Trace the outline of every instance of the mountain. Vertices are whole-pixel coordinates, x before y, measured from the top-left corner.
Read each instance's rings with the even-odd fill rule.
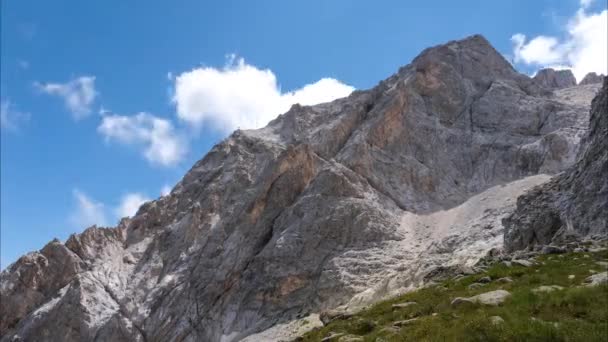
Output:
[[[581,80],[580,85],[593,84],[598,83],[602,83],[603,81],[606,77],[603,75],[598,75],[594,72],[590,72]]]
[[[533,79],[539,84],[545,88],[554,89],[560,89],[575,86],[577,83],[572,71],[568,69],[564,70],[555,70],[551,68],[546,68],[548,69],[543,69],[537,72]],[[598,83],[596,82],[590,82],[593,83]]]
[[[346,98],[313,106],[296,105],[260,130],[237,130],[194,165],[168,195],[144,204],[132,219],[123,219],[116,228],[91,227],[62,243],[54,239],[41,250],[23,256],[0,275],[1,341],[25,340],[48,341],[226,341],[292,338],[278,327],[328,309],[352,310],[419,286],[432,276],[452,267],[471,267],[485,254],[503,246],[503,219],[513,212],[518,195],[575,164],[580,142],[587,132],[590,102],[600,85],[595,83],[553,90],[516,71],[483,37],[478,35],[426,49],[408,65],[370,90],[356,91]]]
[[[583,142],[578,161],[575,165],[546,183],[518,198],[516,211],[504,219],[504,224],[507,229],[505,235],[505,247],[509,250],[516,250],[554,242],[561,243],[579,239],[585,236],[594,235],[605,237],[608,233],[608,79],[604,79],[604,85],[597,97],[593,100],[588,133]]]

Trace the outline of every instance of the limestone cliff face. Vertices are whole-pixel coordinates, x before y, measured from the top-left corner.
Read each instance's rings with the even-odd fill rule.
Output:
[[[605,78],[603,87],[593,101],[588,134],[583,142],[578,161],[570,168],[550,181],[518,198],[516,211],[504,220],[507,229],[505,235],[505,247],[509,250],[521,249],[538,244],[548,244],[554,240],[567,239],[573,235],[580,237],[591,235],[597,235],[605,237],[608,233],[608,79]]]
[[[354,308],[421,284],[429,272],[450,265],[471,265],[492,248],[502,246],[502,219],[512,211],[517,196],[549,177],[540,175],[560,172],[573,164],[588,121],[588,100],[599,88],[598,84],[568,88],[567,92],[552,91],[516,71],[483,37],[477,35],[425,50],[408,65],[370,90],[353,92],[349,97],[310,107],[296,105],[262,129],[234,132],[192,167],[170,194],[143,205],[132,219],[125,219],[115,228],[90,228],[62,244],[55,240],[40,251],[23,256],[0,275],[1,317],[0,333],[4,342],[16,339],[43,341],[234,341],[286,321],[340,305]]]

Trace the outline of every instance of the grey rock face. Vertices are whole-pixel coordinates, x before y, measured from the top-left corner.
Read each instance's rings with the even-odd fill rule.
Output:
[[[590,72],[583,78],[579,84],[582,85],[602,83],[605,77],[604,75],[598,75],[594,72]]]
[[[550,244],[553,240],[566,241],[570,237],[575,239],[591,235],[607,236],[608,232],[608,80],[604,80],[604,85],[592,104],[589,132],[583,144],[579,158],[574,166],[545,184],[534,189],[517,199],[517,210],[503,221],[507,229],[505,233],[505,246],[507,250],[516,250],[535,245]]]
[[[548,89],[559,89],[571,87],[577,85],[576,79],[570,69],[564,70],[555,70],[551,68],[546,68],[548,69],[543,69],[537,72],[533,79],[537,84]]]
[[[90,228],[63,243],[55,242],[20,259],[0,275],[2,342],[18,337],[38,341],[235,341],[281,323],[338,307],[353,309],[417,286],[441,269],[472,264],[502,243],[502,219],[514,209],[515,198],[529,188],[549,179],[539,173],[558,173],[573,164],[588,121],[588,104],[581,99],[600,88],[592,85],[569,88],[567,95],[549,91],[515,70],[482,36],[474,36],[424,50],[411,64],[370,90],[353,92],[349,97],[310,107],[296,105],[262,129],[234,132],[195,164],[168,195],[143,205],[132,219],[125,219],[115,228]]]

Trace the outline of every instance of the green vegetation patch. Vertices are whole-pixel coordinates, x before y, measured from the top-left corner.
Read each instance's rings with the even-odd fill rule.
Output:
[[[303,336],[303,341],[319,341],[331,335],[337,336],[330,341],[556,341],[608,341],[608,285],[589,287],[580,285],[592,274],[607,271],[604,262],[608,262],[608,250],[594,253],[574,253],[554,255],[543,255],[536,258],[536,264],[530,267],[516,265],[508,266],[502,263],[496,263],[483,273],[444,282],[438,285],[421,289],[387,301],[381,302],[347,319],[334,321]],[[450,305],[455,297],[468,297],[500,289],[510,292],[511,296],[499,306],[488,306],[476,303],[464,303],[465,305]],[[491,282],[483,285],[468,286],[487,276],[491,276]],[[394,307],[393,304],[415,302],[417,303],[403,307]],[[538,291],[539,286],[553,286],[550,290]],[[512,282],[497,279],[509,277]]]

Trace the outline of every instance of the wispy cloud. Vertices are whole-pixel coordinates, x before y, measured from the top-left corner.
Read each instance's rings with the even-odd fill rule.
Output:
[[[35,87],[41,91],[50,95],[58,96],[64,100],[65,105],[72,115],[75,120],[79,120],[88,116],[91,112],[91,108],[98,94],[95,88],[95,76],[82,76],[63,83],[45,83],[35,82]]]
[[[29,113],[19,111],[15,109],[13,104],[8,100],[2,100],[0,103],[0,128],[10,131],[17,131],[21,125],[25,122],[29,121],[30,117]]]
[[[107,226],[108,222],[105,211],[104,204],[96,201],[78,189],[73,189],[73,195],[76,202],[76,206],[69,218],[70,222],[77,228],[85,228],[94,225],[103,226]]]
[[[180,119],[189,124],[196,127],[206,124],[217,130],[228,132],[238,128],[255,128],[264,126],[278,115],[285,112],[294,104],[311,105],[330,101],[350,94],[355,89],[332,78],[324,78],[316,82],[290,92],[282,92],[274,73],[268,69],[263,70],[246,63],[244,59],[230,55],[226,65],[222,68],[204,67],[194,69],[176,76],[171,75],[171,79],[175,81],[174,92],[172,99],[177,109],[177,114]]]
[[[161,189],[160,194],[162,195],[160,196],[165,196],[169,195],[171,191],[171,187],[169,185],[165,184]]]
[[[116,215],[119,219],[125,217],[131,217],[135,215],[140,206],[146,202],[151,200],[141,193],[128,193],[122,197],[121,201],[119,205],[115,210]]]
[[[145,112],[142,112],[135,115],[128,116],[112,114],[102,116],[102,121],[98,128],[98,132],[104,136],[107,141],[115,141],[127,145],[133,145],[142,149],[144,157],[151,163],[164,166],[172,166],[182,160],[186,153],[187,149],[186,140],[177,133],[172,123],[168,120],[160,118]]]
[[[580,81],[587,73],[592,72],[607,74],[608,46],[608,10],[605,9],[596,13],[588,12],[589,7],[593,0],[581,0],[579,9],[568,22],[564,37],[546,36],[540,35],[528,40],[523,33],[518,33],[512,36],[515,62],[541,67],[570,66],[576,78]]]

